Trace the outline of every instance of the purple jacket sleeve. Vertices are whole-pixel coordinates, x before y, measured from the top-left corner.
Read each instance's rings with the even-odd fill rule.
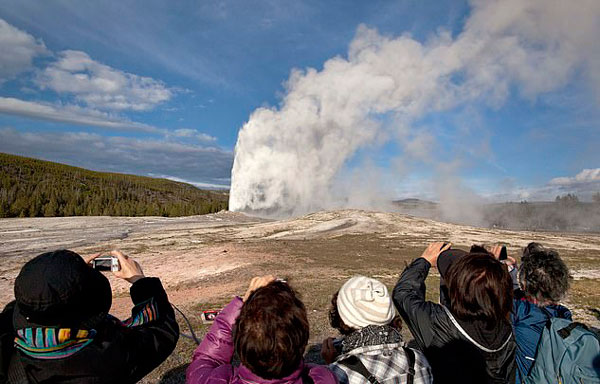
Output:
[[[215,321],[201,343],[194,352],[192,361],[186,372],[187,383],[192,384],[198,384],[224,382],[228,382],[233,370],[230,365],[234,350],[232,335],[232,328],[240,312],[243,302],[241,298],[236,297],[226,306],[216,318]]]

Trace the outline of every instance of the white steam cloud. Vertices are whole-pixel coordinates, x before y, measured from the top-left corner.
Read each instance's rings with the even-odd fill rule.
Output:
[[[230,210],[276,215],[293,215],[348,204],[348,196],[340,195],[340,188],[336,184],[340,171],[358,150],[388,137],[396,137],[399,146],[408,153],[421,151],[430,138],[415,131],[411,124],[429,113],[450,110],[478,100],[499,107],[515,85],[522,97],[533,98],[538,94],[555,90],[565,85],[575,72],[585,75],[595,91],[600,90],[600,51],[594,41],[600,34],[600,0],[580,0],[569,2],[561,0],[473,0],[470,15],[461,33],[454,37],[443,30],[425,42],[418,42],[406,34],[396,38],[385,36],[365,26],[360,25],[346,57],[335,57],[324,63],[323,70],[310,69],[293,71],[286,85],[287,92],[278,108],[258,108],[239,132],[232,174]]]

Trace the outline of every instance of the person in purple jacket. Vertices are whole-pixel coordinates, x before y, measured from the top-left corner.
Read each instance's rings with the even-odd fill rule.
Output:
[[[324,384],[332,384],[337,383],[334,375],[324,366],[307,364],[302,360],[309,337],[309,326],[305,307],[294,291],[287,283],[270,276],[253,278],[244,298],[236,297],[221,311],[202,342],[194,353],[192,361],[186,372],[186,382],[192,384],[224,383],[283,384],[301,384],[305,383]],[[234,350],[242,363],[236,367],[231,363]]]

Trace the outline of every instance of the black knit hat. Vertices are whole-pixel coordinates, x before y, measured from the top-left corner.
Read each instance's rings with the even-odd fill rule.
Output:
[[[66,250],[60,250],[39,255],[25,264],[16,279],[14,289],[16,303],[13,320],[14,329],[43,326],[55,326],[74,328],[92,328],[99,319],[105,317],[110,309],[112,302],[112,292],[108,279],[99,272],[87,265],[81,256],[74,252]]]

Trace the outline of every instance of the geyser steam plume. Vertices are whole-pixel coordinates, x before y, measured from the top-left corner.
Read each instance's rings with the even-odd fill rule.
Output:
[[[600,89],[600,53],[594,41],[600,34],[600,0],[565,1],[561,0],[473,0],[471,4],[471,12],[460,34],[454,37],[448,32],[440,31],[425,42],[416,41],[408,35],[393,38],[361,25],[349,47],[347,57],[335,57],[325,62],[322,70],[293,70],[286,85],[286,93],[278,108],[258,108],[240,130],[236,146],[229,205],[231,210],[284,216],[298,214],[339,205],[343,198],[335,187],[335,180],[343,166],[359,149],[372,144],[383,136],[395,137],[400,147],[407,150],[413,141],[423,139],[412,123],[430,113],[450,110],[469,104],[483,103],[499,107],[514,87],[522,97],[532,99],[538,94],[555,90],[563,86],[576,71],[587,77],[595,90]]]

